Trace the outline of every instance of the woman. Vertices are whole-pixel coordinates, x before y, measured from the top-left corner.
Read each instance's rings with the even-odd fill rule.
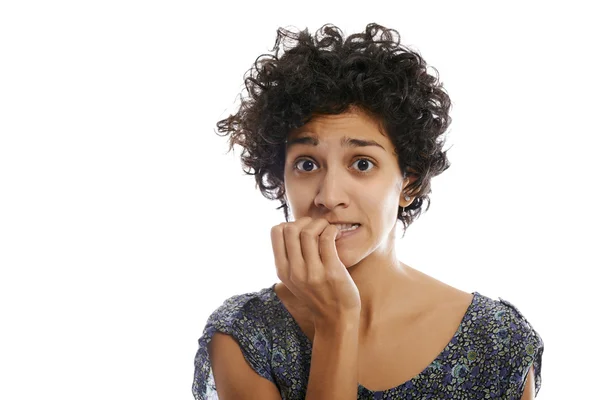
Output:
[[[236,143],[243,148],[242,161],[266,198],[280,200],[286,221],[271,229],[271,242],[279,283],[258,292],[234,296],[212,313],[204,330],[196,357],[193,390],[196,399],[355,399],[477,398],[532,399],[540,389],[543,340],[511,303],[456,289],[400,262],[395,254],[396,222],[401,221],[404,232],[429,203],[431,179],[449,168],[442,137],[450,123],[450,100],[438,79],[428,73],[426,63],[418,54],[401,45],[398,32],[370,23],[364,32],[344,38],[339,28],[326,24],[312,37],[306,30],[298,34],[279,29],[273,55],[260,56],[245,80],[248,93],[237,113],[217,123],[220,133],[230,134],[230,151]],[[295,221],[289,223],[290,209]]]

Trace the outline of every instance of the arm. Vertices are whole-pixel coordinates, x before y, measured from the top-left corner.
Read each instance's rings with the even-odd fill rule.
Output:
[[[534,368],[532,365],[531,368],[530,368],[526,379],[524,392],[522,398],[521,396],[521,400],[533,400],[535,396],[535,381]]]
[[[220,400],[281,400],[281,396],[278,389],[274,383],[269,380],[262,377],[253,370],[244,357],[239,345],[233,337],[229,335],[220,333],[215,333],[208,347],[209,354],[218,396]]]
[[[341,318],[333,323],[315,323],[315,329],[309,378],[307,389],[306,400],[353,400],[357,398],[358,382],[358,352],[359,330],[359,314]]]

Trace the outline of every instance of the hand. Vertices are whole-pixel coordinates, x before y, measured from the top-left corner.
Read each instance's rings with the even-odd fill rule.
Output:
[[[296,221],[277,225],[271,229],[271,238],[278,277],[299,301],[306,305],[313,315],[315,323],[322,322],[326,323],[335,321],[350,315],[360,315],[361,302],[358,288],[344,265],[340,260],[337,253],[335,242],[339,230],[323,218],[315,219],[304,217]]]

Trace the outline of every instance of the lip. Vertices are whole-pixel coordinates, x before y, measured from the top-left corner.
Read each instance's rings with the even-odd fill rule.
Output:
[[[341,235],[336,239],[335,240],[336,242],[344,238],[346,238],[355,235],[362,227],[362,223],[359,227],[351,231],[345,231],[341,232]]]

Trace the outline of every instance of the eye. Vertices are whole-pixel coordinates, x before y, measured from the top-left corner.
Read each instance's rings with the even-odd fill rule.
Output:
[[[294,169],[298,169],[303,172],[311,172],[313,171],[316,164],[315,162],[309,159],[300,159],[296,161],[294,165]],[[301,167],[301,168],[298,168],[298,165],[302,166]],[[303,169],[302,168],[308,168],[306,169],[308,170]]]
[[[356,160],[352,165],[357,164],[359,169],[358,171],[361,173],[369,173],[372,169],[373,168],[368,168],[368,162],[369,163],[374,167],[374,163],[370,160],[365,158],[361,158]],[[369,169],[363,169],[364,167],[365,167]]]
[[[302,172],[313,172],[317,167],[316,163],[310,159],[304,158],[297,160],[293,166],[293,168]],[[359,173],[365,174],[371,172],[371,171],[375,165],[374,162],[366,158],[360,158],[354,161],[352,165],[356,165]],[[372,166],[369,168],[369,164]]]

